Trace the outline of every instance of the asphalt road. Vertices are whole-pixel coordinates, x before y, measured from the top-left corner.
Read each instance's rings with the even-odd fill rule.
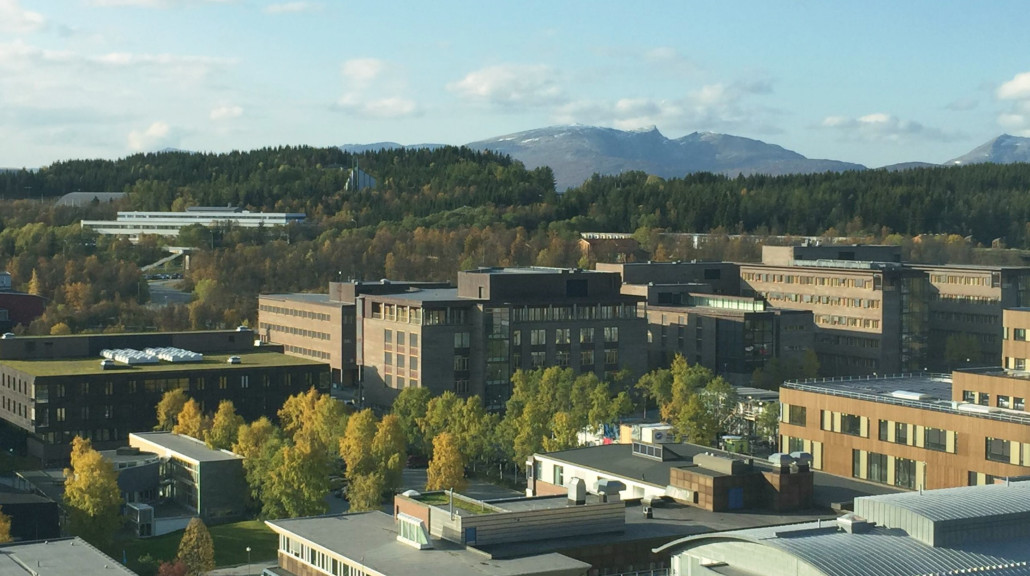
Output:
[[[150,306],[166,306],[172,304],[188,304],[192,299],[192,294],[174,288],[181,281],[177,280],[154,280],[148,282],[148,286],[150,293]]]

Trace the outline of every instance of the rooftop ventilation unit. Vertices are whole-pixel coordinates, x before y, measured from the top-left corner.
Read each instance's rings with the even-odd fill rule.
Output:
[[[104,358],[128,365],[137,365],[156,364],[160,361],[157,356],[152,354],[133,349],[105,349],[100,352]]]
[[[585,504],[586,500],[586,489],[584,481],[580,478],[572,477],[568,483],[568,499],[570,504],[579,505]]]
[[[158,348],[148,348],[143,352],[155,356],[159,359],[164,361],[173,363],[192,362],[201,362],[203,359],[203,354],[198,353],[174,347],[162,347]]]
[[[849,534],[858,534],[870,532],[874,524],[859,516],[853,513],[847,513],[837,518],[838,527]]]

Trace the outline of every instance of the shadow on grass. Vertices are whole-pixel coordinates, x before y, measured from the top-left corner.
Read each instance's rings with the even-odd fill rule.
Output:
[[[247,546],[251,548],[249,561],[254,562],[263,562],[277,559],[278,537],[262,522],[257,519],[229,524],[225,524],[209,527],[214,544],[216,566],[220,567],[244,564],[248,562]],[[104,551],[119,561],[125,559],[129,568],[135,571],[140,568],[138,558],[148,554],[159,562],[170,561],[176,556],[183,531],[178,531],[152,538],[140,539],[126,537],[113,544],[109,550]]]

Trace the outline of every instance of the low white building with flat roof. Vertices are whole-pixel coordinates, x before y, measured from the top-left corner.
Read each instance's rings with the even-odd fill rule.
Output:
[[[306,217],[304,213],[274,213],[252,212],[238,208],[194,207],[182,212],[118,212],[116,221],[94,220],[81,220],[81,226],[105,235],[125,235],[134,240],[145,234],[168,236],[177,236],[181,228],[197,224],[209,227],[227,225],[248,228],[284,226],[305,221]]]

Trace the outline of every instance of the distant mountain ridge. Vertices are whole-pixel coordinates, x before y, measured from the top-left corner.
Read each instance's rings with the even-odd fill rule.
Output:
[[[1004,164],[1022,162],[1030,162],[1030,138],[1002,134],[996,138],[976,148],[964,155],[960,156],[945,163],[947,165],[957,165],[983,163],[999,163]]]
[[[465,144],[470,148],[507,154],[531,168],[551,166],[559,192],[580,185],[594,174],[610,175],[628,171],[642,171],[665,178],[680,177],[696,172],[710,172],[730,176],[759,174],[778,175],[866,170],[861,164],[825,159],[811,159],[780,146],[749,138],[709,132],[697,132],[675,139],[668,139],[654,127],[632,131],[581,125],[559,125],[519,132]],[[999,163],[1030,162],[1030,139],[1004,134],[943,165],[991,162]],[[339,147],[351,153],[398,148],[438,148],[443,144],[402,145],[394,142],[379,142],[370,144],[348,144]],[[882,167],[889,171],[916,169],[941,165],[924,162],[903,162]]]

